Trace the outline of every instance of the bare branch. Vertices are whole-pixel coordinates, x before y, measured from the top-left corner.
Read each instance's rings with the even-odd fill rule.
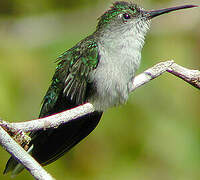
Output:
[[[86,103],[75,108],[61,112],[62,113],[55,114],[44,118],[23,122],[13,123],[9,123],[4,121],[0,121],[0,126],[1,126],[7,129],[11,129],[13,131],[20,131],[27,132],[36,131],[41,129],[56,128],[60,125],[67,122],[72,120],[90,113],[94,112],[95,109],[93,105],[89,103]],[[169,72],[178,77],[184,80],[189,83],[195,87],[200,89],[200,71],[187,69],[179,65],[178,65],[172,61],[164,61],[166,62],[161,62],[148,69],[142,73],[136,76],[133,82],[133,87],[131,91],[133,91],[138,88],[166,72]]]
[[[133,82],[133,87],[131,91],[133,91],[138,88],[152,80],[161,75],[169,69],[174,63],[174,61],[170,60],[172,61],[169,61],[161,62],[148,69],[142,73],[136,76]]]
[[[77,118],[83,116],[92,112],[94,112],[94,108],[92,104],[88,103],[87,103],[73,109],[67,110],[60,113],[56,114],[43,118],[29,121],[23,122],[13,123],[9,123],[5,121],[0,120],[0,126],[1,126],[7,129],[12,129],[12,131],[17,131],[22,130],[20,131],[27,132],[36,131],[41,129],[56,128],[60,125]]]
[[[29,170],[33,177],[38,180],[53,180],[54,178],[44,170],[39,163],[22,148],[19,144],[14,141],[2,127],[0,127],[0,144],[14,157],[22,164],[23,164],[26,169]]]
[[[191,70],[183,67],[175,63],[173,63],[172,66],[171,66],[166,70],[169,72],[176,76],[177,76],[190,84],[195,87],[199,89],[200,89],[200,71],[198,70]]]
[[[198,70],[193,70],[185,68],[175,63],[172,60],[170,61],[161,62],[148,69],[134,78],[133,87],[132,91],[133,91],[139,87],[147,83],[151,80],[161,75],[166,72],[168,72],[182,79],[190,84],[195,87],[199,89],[200,89],[200,71]]]
[[[56,128],[62,124],[72,121],[77,118],[96,111],[93,105],[89,103],[87,103],[73,109],[67,110],[60,113],[43,118],[30,121],[23,122],[17,123],[10,123],[0,120],[0,124],[3,128],[0,127],[0,142],[7,151],[21,163],[26,167],[35,178],[41,180],[46,179],[48,180],[53,179],[36,161],[7,134],[4,129],[12,134],[16,132],[27,132],[36,131],[41,129]],[[133,85],[131,92],[138,88],[147,83],[153,79],[161,75],[165,72],[168,72],[182,79],[200,90],[200,71],[196,70],[191,70],[178,65],[172,61],[166,61],[157,64],[151,68],[148,69],[134,78]]]

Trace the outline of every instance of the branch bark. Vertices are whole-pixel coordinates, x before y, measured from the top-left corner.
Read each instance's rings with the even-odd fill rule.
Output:
[[[30,172],[35,179],[40,180],[54,180],[54,178],[42,168],[40,164],[31,156],[16,142],[12,139],[8,133],[1,127],[0,128],[0,144],[14,157],[22,164],[23,164],[26,169]]]
[[[8,131],[15,132],[28,132],[35,131],[41,129],[56,128],[62,124],[72,121],[77,118],[93,112],[95,109],[93,105],[89,103],[87,103],[73,109],[64,111],[60,113],[54,115],[39,119],[24,122],[14,123],[9,123],[5,121],[1,120],[0,123],[0,142],[6,150],[10,153],[21,163],[26,167],[35,178],[40,180],[47,179],[53,179],[29,154],[22,148],[6,133],[4,129]],[[200,89],[200,70],[193,70],[185,68],[177,64],[172,61],[166,61],[157,64],[140,74],[135,77],[131,91],[133,91],[166,72],[168,72],[182,79],[188,83],[199,89]]]

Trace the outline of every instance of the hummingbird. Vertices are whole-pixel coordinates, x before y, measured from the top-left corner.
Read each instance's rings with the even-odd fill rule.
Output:
[[[68,122],[56,128],[45,130],[40,130],[30,133],[31,140],[28,151],[42,166],[48,165],[62,156],[92,132],[100,121],[102,114],[106,109],[123,104],[127,101],[130,92],[132,88],[132,83],[136,72],[139,67],[141,59],[141,52],[145,41],[145,37],[150,27],[151,19],[166,13],[182,9],[198,7],[194,5],[186,5],[156,10],[147,11],[133,2],[117,1],[98,19],[98,23],[95,31],[90,35],[76,44],[76,45],[59,56],[57,60],[57,66],[50,86],[44,98],[39,118],[41,118],[73,108],[88,102],[94,105],[96,111]],[[12,175],[16,175],[22,171],[24,167],[12,157],[8,160],[4,173],[12,171]]]

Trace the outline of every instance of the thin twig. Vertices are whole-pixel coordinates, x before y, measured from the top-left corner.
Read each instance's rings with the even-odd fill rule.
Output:
[[[145,84],[166,72],[174,63],[174,61],[172,60],[169,61],[161,62],[146,70],[142,73],[136,76],[133,82],[133,86],[131,91],[133,91],[141,86]]]
[[[0,127],[0,142],[6,150],[22,164],[26,167],[35,178],[40,180],[47,179],[53,179],[35,160],[8,135],[4,130],[5,129],[13,133],[18,131],[27,132],[36,131],[41,129],[56,128],[62,124],[72,121],[77,118],[93,112],[95,109],[93,105],[89,103],[87,103],[73,109],[64,111],[60,113],[43,118],[30,121],[23,122],[17,123],[10,123],[0,120],[0,124],[3,128]],[[138,88],[147,83],[153,79],[161,75],[165,72],[168,72],[182,79],[200,90],[200,71],[196,70],[191,70],[178,65],[172,61],[166,61],[157,64],[151,68],[148,69],[144,72],[135,77],[133,82],[132,91]]]
[[[94,112],[95,109],[93,105],[89,103],[86,103],[75,108],[61,112],[62,113],[55,114],[44,118],[23,122],[13,123],[9,123],[5,121],[0,120],[0,126],[5,127],[3,128],[11,129],[15,131],[19,131],[20,130],[24,132],[28,132],[40,130],[41,129],[56,128],[60,125],[68,122],[72,120],[90,113]],[[178,65],[172,61],[164,61],[166,62],[161,62],[148,69],[142,73],[136,76],[133,82],[133,86],[131,91],[133,91],[138,88],[166,72],[169,72],[178,77],[184,80],[195,87],[199,89],[200,89],[200,71],[187,69],[179,65]]]
[[[40,180],[54,180],[54,178],[42,168],[40,164],[31,156],[17,143],[14,141],[2,127],[0,127],[0,144],[14,157],[22,164],[23,164],[26,169],[29,170],[29,171],[35,179]]]
[[[17,131],[22,130],[20,131],[27,132],[36,131],[41,129],[56,128],[60,125],[70,121],[77,118],[93,112],[95,110],[93,105],[89,103],[85,103],[87,104],[84,104],[75,108],[61,112],[44,118],[33,120],[28,121],[24,122],[13,123],[9,123],[5,121],[0,120],[0,126],[1,126],[7,129],[12,129],[12,131]]]
[[[200,89],[200,71],[198,70],[194,70],[188,69],[179,65],[175,63],[173,63],[167,70],[167,72],[169,72],[174,75],[182,79],[190,84],[195,87],[199,89]]]

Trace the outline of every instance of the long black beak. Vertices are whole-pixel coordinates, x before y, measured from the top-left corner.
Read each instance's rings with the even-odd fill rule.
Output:
[[[179,6],[168,8],[156,10],[149,11],[145,11],[145,16],[149,19],[151,19],[157,16],[167,13],[178,10],[190,8],[196,7],[200,7],[196,5],[182,5],[184,6]]]

